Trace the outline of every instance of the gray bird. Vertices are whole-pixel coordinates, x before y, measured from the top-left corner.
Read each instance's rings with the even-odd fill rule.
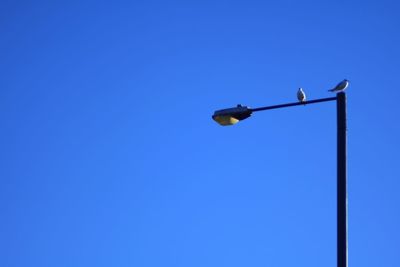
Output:
[[[300,102],[305,102],[306,100],[306,96],[302,88],[299,88],[297,92],[297,97]]]
[[[338,84],[332,89],[331,89],[327,91],[334,92],[339,92],[343,91],[348,87],[349,83],[350,82],[346,79],[345,79]]]

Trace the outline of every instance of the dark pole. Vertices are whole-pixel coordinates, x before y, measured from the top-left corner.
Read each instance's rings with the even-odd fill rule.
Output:
[[[253,112],[268,110],[293,106],[304,105],[337,100],[337,267],[348,267],[348,237],[347,213],[348,209],[347,200],[347,133],[346,110],[346,94],[343,92],[339,92],[335,97],[325,98],[302,102],[297,102],[277,105],[257,108],[250,109],[250,114]],[[244,118],[250,117],[248,116]]]
[[[251,109],[252,112],[254,112],[268,110],[274,109],[287,107],[294,106],[311,104],[323,102],[332,101],[337,99],[337,97],[329,97],[331,98],[326,98],[311,100],[303,102],[298,102],[283,104],[271,106],[256,108]]]
[[[337,94],[337,267],[348,267],[348,252],[347,229],[347,168],[346,164],[347,150],[347,134],[346,111],[346,95],[343,91]]]

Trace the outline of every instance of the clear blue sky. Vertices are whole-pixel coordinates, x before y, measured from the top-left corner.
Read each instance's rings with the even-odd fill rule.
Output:
[[[395,1],[67,1],[5,1],[0,3],[0,215],[0,267],[39,267],[131,266],[150,267],[336,266],[336,103],[327,103],[262,112],[232,127],[220,127],[210,119],[214,110],[242,104],[257,107],[296,101],[297,87],[304,87],[309,99],[333,96],[327,90],[346,77],[351,83],[348,92],[349,266],[400,266],[400,211],[399,126],[400,4]]]

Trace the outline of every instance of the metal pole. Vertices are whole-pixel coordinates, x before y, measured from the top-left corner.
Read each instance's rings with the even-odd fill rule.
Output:
[[[326,98],[311,100],[303,102],[298,102],[283,104],[271,106],[256,108],[251,109],[252,112],[254,112],[268,110],[274,109],[287,107],[294,106],[311,104],[318,103],[322,102],[333,101],[337,99],[337,97],[328,97],[330,98]]]
[[[348,251],[347,228],[348,228],[347,221],[347,211],[348,207],[347,202],[347,168],[346,164],[347,150],[347,134],[346,111],[346,95],[343,91],[337,94],[337,267],[348,267]]]

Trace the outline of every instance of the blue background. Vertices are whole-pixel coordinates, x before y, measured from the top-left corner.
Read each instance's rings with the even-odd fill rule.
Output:
[[[211,120],[212,111],[241,104],[257,107],[296,101],[296,89],[303,86],[309,99],[333,96],[326,91],[346,77],[351,83],[347,91],[348,105],[349,266],[400,266],[399,126],[400,6],[396,1],[216,1],[2,1],[0,5],[0,215],[0,266],[141,266],[210,266],[336,266],[336,105],[332,102],[256,113],[249,119],[231,127],[221,127]]]

